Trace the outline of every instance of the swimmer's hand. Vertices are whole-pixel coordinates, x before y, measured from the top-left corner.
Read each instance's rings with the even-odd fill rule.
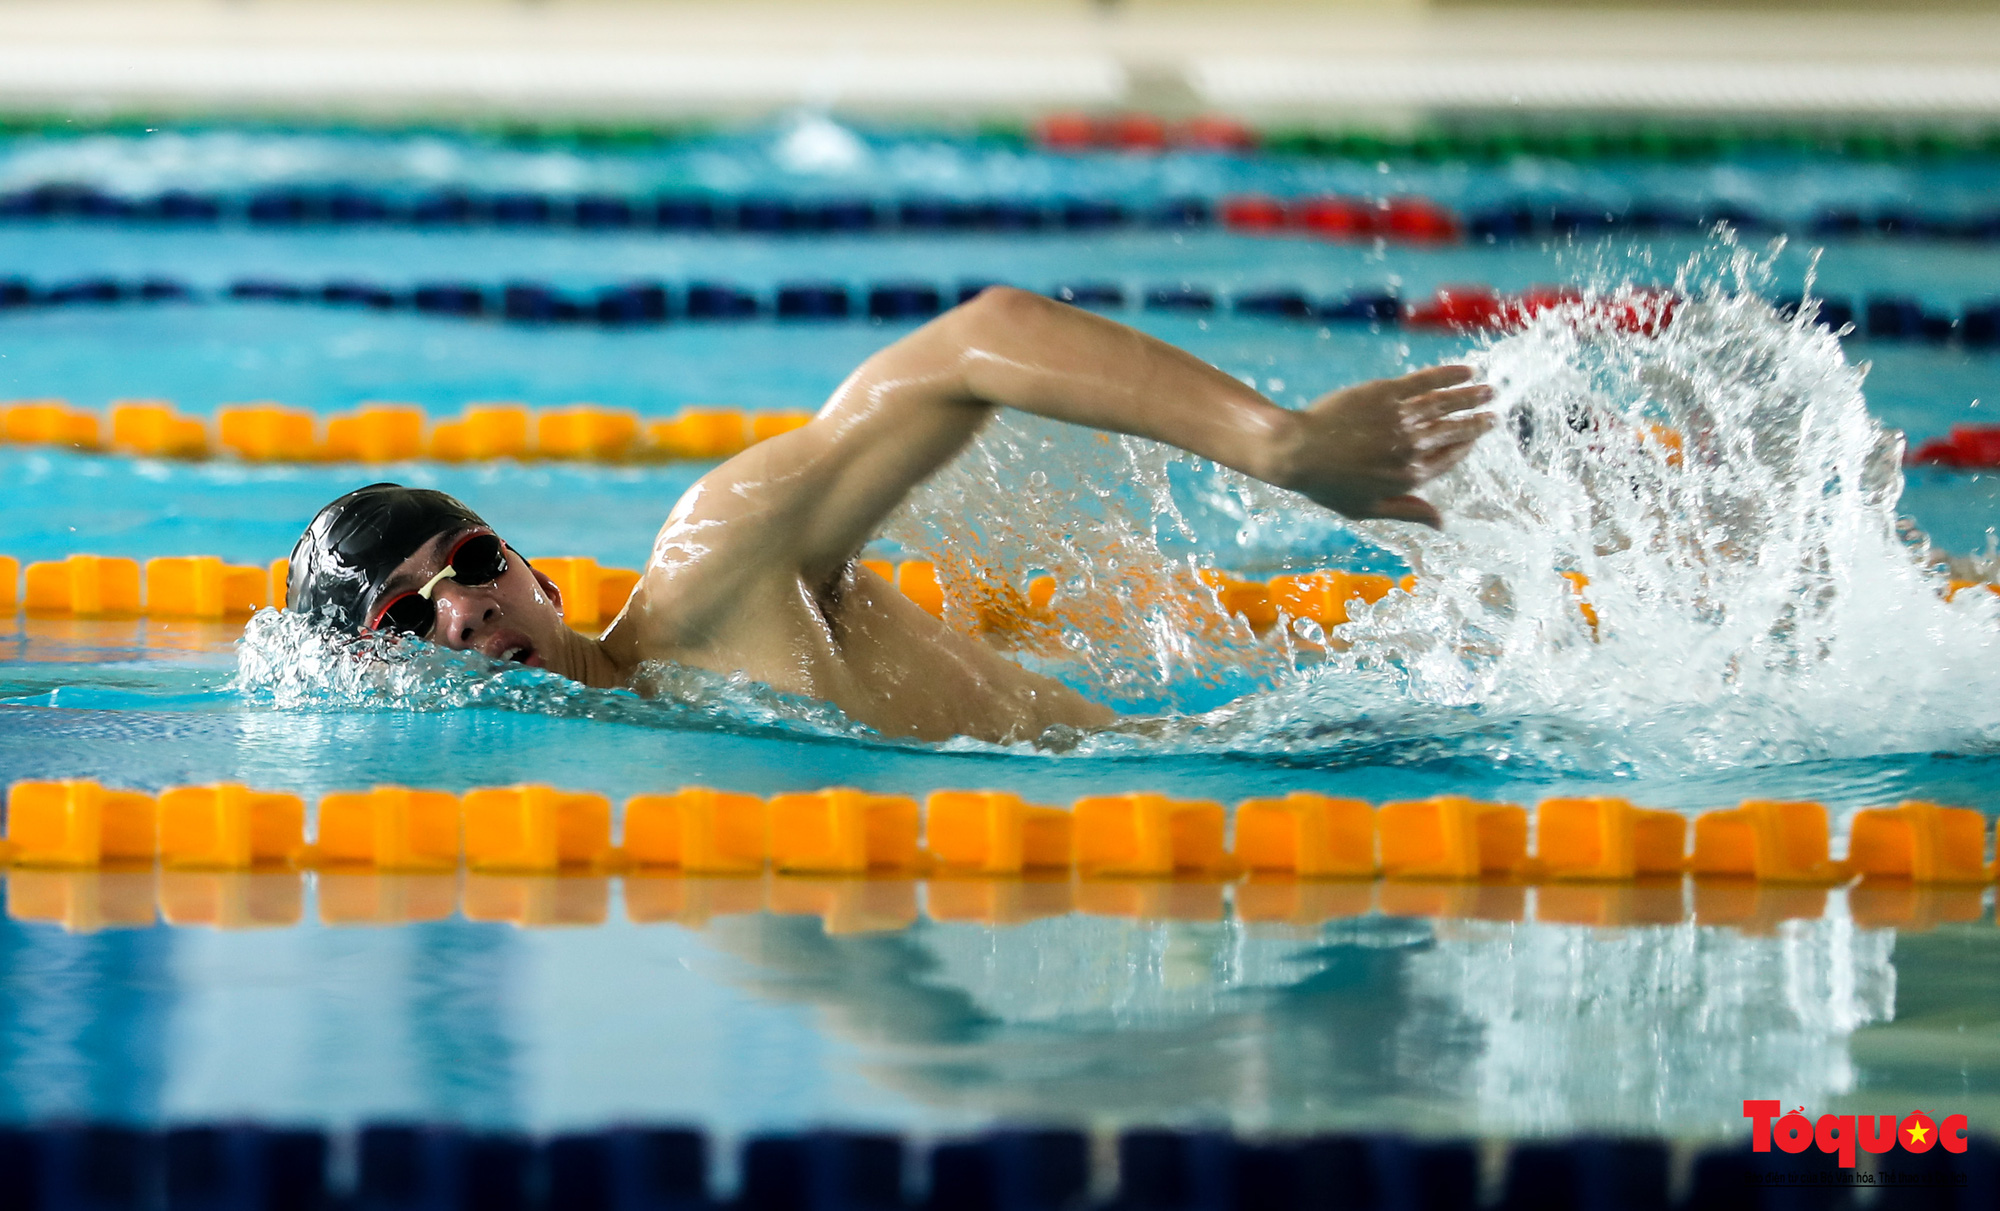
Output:
[[[1295,420],[1273,435],[1273,462],[1268,482],[1300,493],[1348,518],[1405,520],[1442,529],[1442,518],[1434,506],[1411,491],[1460,463],[1494,423],[1491,414],[1469,412],[1491,401],[1491,387],[1470,383],[1475,372],[1465,365],[1444,365],[1400,377],[1362,383],[1326,395],[1304,410],[1290,414]]]

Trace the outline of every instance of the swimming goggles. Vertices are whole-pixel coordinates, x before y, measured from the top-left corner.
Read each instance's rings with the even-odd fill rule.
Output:
[[[449,578],[463,586],[474,587],[490,584],[508,569],[504,545],[497,535],[489,531],[473,534],[461,540],[452,550],[443,568],[420,588],[402,593],[390,599],[375,611],[370,629],[426,638],[436,624],[437,612],[433,594],[439,582]]]

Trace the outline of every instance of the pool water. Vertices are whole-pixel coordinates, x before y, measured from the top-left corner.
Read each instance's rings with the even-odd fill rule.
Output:
[[[1009,1121],[1227,1126],[1246,1132],[1396,1129],[1505,1137],[1602,1133],[1709,1138],[1736,1129],[1742,1097],[1764,1093],[1834,1110],[1946,1105],[1978,1122],[1995,1112],[1992,989],[2000,973],[1988,921],[1915,933],[1857,926],[1837,896],[1821,915],[1761,934],[1698,924],[1620,928],[1365,916],[1311,928],[1221,920],[1152,921],[1078,913],[1008,926],[926,920],[891,932],[829,933],[814,916],[738,913],[691,925],[627,922],[614,887],[606,924],[540,931],[464,920],[357,930],[309,924],[252,931],[159,928],[80,935],[20,922],[6,927],[8,1117],[173,1122],[254,1118],[338,1127],[387,1118],[554,1132],[632,1120],[698,1123],[723,1136],[837,1123],[939,1135]]]
[[[1103,606],[1127,646],[1030,657],[1160,725],[1064,749],[891,743],[821,714],[713,685],[658,703],[440,660],[435,690],[395,694],[287,663],[312,649],[267,617],[239,650],[237,627],[19,617],[0,622],[0,779],[87,777],[141,788],[229,780],[311,795],[387,782],[453,790],[534,780],[621,796],[697,783],[763,794],[840,784],[919,796],[944,787],[1004,787],[1043,803],[1141,787],[1224,801],[1304,789],[1384,801],[1451,792],[1528,803],[1554,794],[1612,794],[1689,812],[1755,797],[1821,799],[1835,816],[1912,797],[1997,811],[1993,608],[1969,594],[1948,608],[1893,528],[1900,514],[1953,555],[1984,550],[2000,517],[1994,476],[1882,469],[1883,427],[1920,439],[1988,419],[2000,356],[1958,346],[1833,340],[1757,300],[1893,292],[1956,309],[2000,279],[2000,246],[1862,238],[1768,247],[1762,235],[1411,248],[1180,230],[845,236],[169,226],[27,219],[0,223],[0,271],[44,281],[165,274],[214,292],[235,278],[544,281],[581,288],[632,279],[867,282],[1200,284],[1226,294],[1284,284],[1321,296],[1388,286],[1414,299],[1447,282],[1673,284],[1707,297],[1659,341],[1546,325],[1500,340],[1210,313],[1112,312],[1297,406],[1343,383],[1472,355],[1540,427],[1438,486],[1451,528],[1437,540],[1346,524],[1135,442],[1102,449],[1034,423],[1004,425],[887,531],[880,549],[1064,572],[1095,593],[1111,556],[1271,573],[1336,564],[1417,570],[1425,592],[1356,623],[1354,653],[1329,660],[1216,623],[1211,636],[1169,661],[1129,602]],[[604,881],[587,927],[548,931],[462,918],[365,930],[324,923],[325,880],[298,881],[271,930],[151,927],[76,933],[25,917],[0,924],[6,1117],[176,1122],[239,1117],[339,1125],[391,1117],[552,1130],[631,1120],[691,1121],[725,1134],[838,1122],[935,1134],[1000,1121],[1221,1124],[1276,1133],[1352,1127],[1495,1136],[1621,1132],[1704,1138],[1738,1129],[1743,1097],[1883,1111],[1935,1105],[1994,1122],[2000,944],[1985,897],[1902,929],[1839,889],[1794,912],[1723,925],[1683,888],[1659,924],[1577,925],[1529,907],[1438,913],[1380,901],[1283,924],[1254,919],[1239,888],[1189,909],[1069,910],[1007,925],[892,911],[893,928],[853,932],[759,892],[708,919],[634,909],[660,887]],[[648,153],[528,152],[451,139],[210,134],[14,143],[0,151],[0,184],[81,183],[130,192],[332,181],[390,188],[658,189],[1152,199],[1249,190],[1423,192],[1464,206],[1517,196],[1738,200],[1787,216],[1831,206],[1975,206],[1991,169],[1792,161],[1711,166],[1369,165],[1191,154],[1068,157],[933,138],[860,135],[806,122]],[[0,315],[0,398],[169,398],[188,411],[265,398],[328,413],[383,398],[446,415],[475,400],[607,404],[659,416],[690,405],[807,409],[906,324],[740,322],[613,330],[220,301],[26,309]],[[447,489],[526,551],[634,566],[700,466],[184,464],[0,446],[0,552],[16,556],[212,554],[257,564],[284,554],[320,503],[378,477]],[[1580,435],[1557,422],[1580,400],[1623,421],[1706,417],[1726,440],[1711,471],[1645,464],[1614,424]],[[1588,568],[1606,623],[1594,644],[1556,571]],[[1126,484],[1086,527],[1073,522],[1103,483]],[[933,905],[936,888],[895,886],[890,901]]]

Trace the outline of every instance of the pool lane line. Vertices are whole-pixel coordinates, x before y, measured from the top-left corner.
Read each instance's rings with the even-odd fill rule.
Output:
[[[22,277],[0,277],[0,314],[52,307],[187,304],[217,301],[330,307],[547,326],[588,324],[617,329],[646,329],[674,322],[743,322],[767,317],[782,322],[910,323],[925,320],[997,283],[964,280],[955,285],[912,280],[883,281],[856,288],[835,280],[786,281],[765,292],[726,281],[629,281],[575,292],[544,281],[516,280],[494,285],[462,280],[425,282],[400,287],[348,278],[313,283],[271,278],[241,278],[212,293],[180,280],[154,276],[133,280],[97,276],[41,286]],[[1654,332],[1669,322],[1676,299],[1659,287],[1628,286],[1604,295],[1551,284],[1506,293],[1476,282],[1445,285],[1423,299],[1406,299],[1389,287],[1325,296],[1294,286],[1276,285],[1232,292],[1186,280],[1132,290],[1118,281],[1082,280],[1058,285],[1047,292],[1051,298],[1100,311],[1137,306],[1149,311],[1200,317],[1222,313],[1273,321],[1459,334],[1503,332],[1524,326],[1546,311],[1559,310],[1583,321]],[[1849,297],[1814,299],[1816,323],[1846,337],[1992,349],[2000,346],[2000,298],[1972,299],[1957,310],[1931,308],[1911,295],[1871,294],[1857,307]],[[1786,316],[1797,313],[1801,300],[1773,300]]]
[[[171,556],[146,559],[81,554],[20,566],[18,559],[0,554],[0,611],[21,611],[25,637],[60,620],[119,621],[143,618],[211,623],[238,623],[261,609],[287,605],[289,559],[276,558],[266,566],[230,564],[215,556]],[[1358,606],[1370,606],[1396,591],[1415,592],[1417,577],[1327,569],[1273,575],[1263,580],[1218,569],[1201,569],[1184,585],[1168,581],[1149,586],[1164,594],[1181,593],[1199,607],[1228,617],[1262,639],[1282,630],[1286,642],[1305,652],[1341,644],[1333,630],[1348,623]],[[1018,586],[974,566],[952,580],[950,594],[934,560],[855,560],[935,617],[962,623],[983,637],[1005,643],[1056,641],[1066,631],[1094,626],[1103,611],[1091,598],[1058,597],[1055,577],[1043,573]],[[562,617],[573,628],[595,629],[617,618],[642,576],[639,570],[605,566],[590,557],[536,556],[533,565],[557,584],[563,596]],[[1586,574],[1564,571],[1580,619],[1596,641],[1601,623]],[[1946,602],[1970,588],[2000,595],[2000,583],[1950,578],[1941,587]],[[168,646],[183,646],[188,636],[174,635]]]
[[[1735,198],[1610,200],[1586,195],[1516,195],[1457,207],[1419,194],[1179,195],[1144,201],[1102,196],[955,196],[934,194],[819,196],[685,192],[630,194],[450,189],[419,191],[358,185],[275,186],[243,192],[169,190],[153,194],[119,194],[84,185],[47,183],[0,194],[0,222],[67,221],[197,230],[228,223],[268,231],[380,228],[642,235],[739,235],[801,239],[879,235],[1102,235],[1122,232],[1218,229],[1239,234],[1421,246],[1705,234],[1724,224],[1742,234],[1781,233],[1812,239],[1891,239],[1989,243],[2000,238],[2000,209],[1943,211],[1902,203],[1821,205],[1806,215],[1781,215]]]
[[[991,115],[956,133],[892,122],[860,129],[894,138],[900,130],[921,141],[1014,151],[1031,148],[1068,157],[1097,154],[1123,158],[1166,152],[1260,156],[1279,161],[1344,160],[1374,168],[1381,162],[1504,164],[1522,157],[1590,165],[1622,161],[1691,165],[1776,157],[1794,162],[1946,165],[2000,158],[2000,125],[1912,113],[1892,121],[1840,112],[1800,115],[1600,114],[1522,115],[1502,108],[1496,112],[1469,111],[1420,124],[1355,122],[1332,124],[1294,119],[1258,125],[1224,113],[1165,116],[1131,108],[1114,112],[1058,111],[1027,120]],[[456,139],[480,147],[565,151],[632,160],[675,147],[731,138],[713,122],[683,116],[653,121],[639,118],[378,116],[358,126],[349,118],[292,113],[277,121],[240,115],[179,115],[27,111],[0,115],[0,137],[34,136],[54,140],[221,132],[249,137],[344,136]]]
[[[103,414],[56,399],[0,401],[0,438],[8,443],[191,461],[228,457],[247,462],[373,464],[427,460],[454,463],[508,459],[613,464],[617,465],[720,460],[811,421],[812,413],[799,410],[749,410],[725,407],[685,408],[667,417],[642,418],[636,411],[585,404],[531,410],[525,405],[501,402],[468,404],[459,415],[433,420],[420,406],[377,401],[322,419],[308,410],[267,403],[222,406],[211,420],[186,413],[165,400],[117,400]]]
[[[1987,853],[1988,828],[1980,812],[1916,801],[1859,811],[1851,818],[1846,859],[1831,858],[1828,810],[1818,802],[1757,800],[1689,816],[1610,797],[1551,797],[1530,814],[1524,806],[1450,795],[1382,804],[1304,792],[1225,805],[1147,791],[1083,796],[1065,807],[1033,804],[1005,790],[936,790],[924,800],[847,788],[758,796],[699,787],[633,796],[617,812],[605,795],[534,784],[446,792],[390,786],[321,796],[310,840],[303,797],[233,784],[172,787],[155,794],[78,779],[12,783],[2,858],[19,868],[82,869],[134,862],[169,870],[344,869],[505,874],[671,870],[694,874],[1058,876],[1214,880],[1249,874],[1311,879],[1627,883],[1683,875],[1775,885],[1827,888],[1863,877],[1942,887],[1984,887],[2000,875]]]
[[[31,640],[36,626],[63,619],[116,621],[143,618],[217,623],[243,621],[260,609],[287,605],[289,560],[281,557],[264,566],[231,564],[215,556],[117,557],[77,554],[58,560],[31,562],[24,570],[16,558],[0,554],[0,611],[22,611]],[[1182,592],[1263,637],[1282,627],[1289,641],[1308,649],[1338,641],[1329,634],[1349,621],[1357,603],[1370,606],[1396,591],[1415,592],[1417,577],[1328,569],[1277,574],[1262,580],[1220,569],[1201,569],[1185,585],[1153,585],[1162,592]],[[1065,630],[1088,625],[1102,613],[1090,600],[1058,599],[1055,577],[1043,573],[1018,586],[973,567],[952,579],[950,594],[936,561],[862,559],[855,564],[877,575],[936,618],[957,614],[979,635],[1011,642],[1058,638]],[[563,596],[563,617],[574,628],[594,628],[615,618],[639,582],[640,570],[601,565],[592,557],[535,556],[534,566],[555,581]],[[1560,572],[1575,598],[1578,615],[1596,639],[1600,621],[1586,574]],[[1946,602],[1975,587],[2000,595],[2000,584],[1951,578],[1941,586]]]
[[[286,605],[290,560],[281,557],[264,566],[230,564],[215,556],[173,556],[145,559],[78,554],[59,560],[32,562],[23,570],[18,559],[0,554],[0,611],[24,610],[31,621],[46,618],[124,619],[146,617],[222,621],[243,619],[268,606]],[[1213,606],[1263,633],[1286,619],[1311,622],[1324,629],[1347,623],[1353,603],[1373,604],[1396,590],[1412,591],[1415,578],[1326,569],[1276,575],[1262,581],[1218,570],[1201,570],[1183,589],[1213,598]],[[988,577],[955,589],[982,633],[1020,636],[1069,626],[1052,576],[1039,575],[1019,587]],[[563,593],[565,618],[574,627],[592,626],[615,617],[640,579],[639,570],[604,566],[589,557],[535,556],[534,566],[555,581]],[[856,561],[937,617],[945,617],[948,599],[935,562],[926,560],[889,561],[866,558]],[[1589,581],[1580,574],[1568,573],[1583,615],[1595,626],[1594,611],[1582,597]]]

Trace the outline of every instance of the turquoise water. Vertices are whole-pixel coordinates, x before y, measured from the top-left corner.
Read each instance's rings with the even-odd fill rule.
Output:
[[[762,793],[837,784],[919,795],[944,786],[1001,786],[1047,802],[1139,786],[1227,801],[1302,788],[1388,800],[1450,791],[1527,802],[1555,793],[1611,793],[1689,811],[1763,796],[1819,798],[1844,814],[1910,796],[1997,810],[1992,625],[1974,599],[1948,612],[1887,527],[1901,513],[1950,553],[1977,552],[2000,519],[1993,477],[1911,472],[1898,501],[1864,485],[1877,424],[1923,437],[1987,417],[2000,383],[2000,355],[1852,340],[1844,361],[1873,363],[1855,396],[1840,352],[1769,316],[1721,302],[1714,346],[1579,343],[1548,329],[1481,353],[1466,339],[1233,318],[1117,313],[1293,404],[1350,381],[1474,352],[1514,384],[1509,407],[1557,409],[1588,366],[1605,401],[1673,365],[1709,389],[1773,364],[1811,406],[1804,421],[1769,390],[1723,417],[1725,434],[1791,423],[1795,452],[1727,460],[1693,492],[1640,466],[1615,490],[1560,470],[1585,445],[1505,447],[1439,491],[1454,528],[1436,544],[1343,524],[1143,448],[1095,459],[1060,436],[1032,469],[1039,429],[1005,428],[984,448],[999,489],[948,474],[884,538],[884,550],[1001,549],[1006,492],[1050,472],[1026,519],[1059,531],[1075,494],[1111,475],[1167,494],[1122,496],[1123,550],[1268,573],[1335,562],[1419,567],[1436,593],[1369,621],[1368,663],[1324,667],[1229,634],[1182,667],[1117,691],[1160,727],[1067,750],[887,743],[823,716],[699,682],[668,702],[572,691],[550,679],[442,661],[434,691],[386,693],[317,666],[290,680],[258,671],[294,637],[267,630],[239,666],[236,630],[140,622],[0,621],[0,779],[86,775],[141,788],[227,779],[312,794],[384,781],[456,789],[532,779],[621,795],[697,782]],[[1743,1096],[1974,1108],[1993,1086],[1992,918],[1920,934],[1857,924],[1837,893],[1818,915],[1759,934],[1706,925],[1605,928],[1369,916],[1310,928],[1069,916],[1007,928],[928,922],[889,936],[829,937],[811,917],[731,916],[706,929],[620,923],[553,933],[455,921],[392,929],[146,930],[77,936],[28,922],[0,927],[6,1116],[101,1115],[147,1121],[240,1115],[334,1122],[395,1115],[546,1127],[674,1117],[728,1132],[812,1122],[880,1122],[926,1133],[998,1119],[1225,1121],[1250,1130],[1360,1125],[1509,1135],[1615,1129],[1704,1135],[1731,1128]],[[239,276],[536,279],[583,287],[639,276],[726,278],[763,291],[786,279],[1161,283],[1425,291],[1442,282],[1664,281],[1699,254],[1704,283],[1796,297],[1811,264],[1824,294],[1907,293],[1954,308],[2000,280],[1992,246],[1861,240],[1777,251],[1758,280],[1731,280],[1702,242],[1412,250],[1196,233],[816,238],[303,229],[289,232],[0,222],[0,270],[47,279],[168,273],[211,288]],[[901,325],[674,324],[643,331],[537,328],[271,304],[39,309],[0,315],[0,397],[166,397],[191,410],[266,398],[331,412],[370,398],[412,401],[441,416],[475,399],[607,403],[658,416],[692,404],[807,409]],[[14,144],[0,154],[0,185],[63,179],[134,191],[336,179],[393,186],[854,190],[1151,196],[1245,188],[1421,189],[1468,204],[1537,188],[1762,200],[1767,207],[1973,201],[1987,171],[1796,163],[1650,168],[1316,166],[1202,156],[1057,158],[943,142],[876,140],[830,169],[804,167],[782,132],[647,156],[511,152],[467,143],[230,136]],[[211,554],[251,563],[282,555],[321,502],[375,477],[445,487],[525,550],[634,566],[697,467],[188,465],[0,447],[0,553]],[[1739,646],[1711,652],[1691,562],[1561,544],[1605,518],[1685,536],[1718,515],[1766,564],[1703,547]],[[1771,629],[1809,555],[1841,570],[1805,641]],[[1552,576],[1565,560],[1590,569],[1607,627],[1593,646]],[[1063,662],[1057,671],[1089,690],[1146,659]],[[1481,576],[1510,586],[1501,612]]]
[[[813,917],[732,914],[700,926],[625,923],[614,888],[606,925],[544,931],[456,921],[385,928],[166,929],[69,935],[49,926],[0,924],[0,969],[9,983],[2,1119],[97,1117],[143,1122],[257,1118],[338,1126],[384,1117],[554,1131],[626,1120],[697,1122],[723,1135],[833,1123],[946,1133],[1000,1121],[1231,1126],[1243,1131],[1385,1130],[1514,1136],[1608,1132],[1708,1138],[1736,1131],[1745,1095],[1850,1111],[1938,1105],[1992,1122],[1999,1023],[1990,1000],[2000,968],[1990,922],[1912,933],[1855,927],[1837,893],[1822,919],[1789,921],[1767,936],[1693,924],[1622,929],[1364,917],[1315,928],[1071,915],[1006,927],[926,922],[895,933],[829,935]]]

